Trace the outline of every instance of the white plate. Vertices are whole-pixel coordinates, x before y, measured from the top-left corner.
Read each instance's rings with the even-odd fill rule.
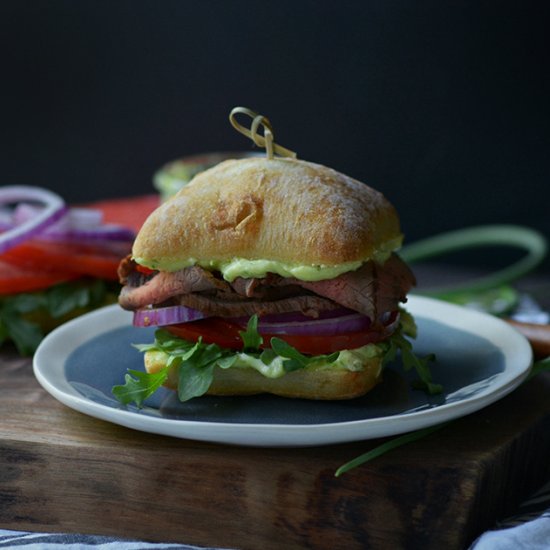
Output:
[[[130,344],[150,342],[154,330],[131,327],[131,315],[115,305],[85,315],[58,328],[44,339],[34,357],[34,373],[41,385],[60,402],[85,414],[137,430],[176,437],[222,443],[255,446],[307,446],[339,443],[394,435],[430,426],[472,413],[507,395],[526,378],[532,364],[532,351],[526,339],[502,321],[490,316],[435,300],[411,296],[406,308],[416,317],[420,333],[413,346],[419,355],[435,353],[437,358],[432,367],[433,379],[445,386],[443,395],[429,397],[424,392],[411,389],[412,374],[404,372],[399,362],[386,366],[384,382],[362,398],[346,401],[324,402],[285,399],[267,395],[247,397],[202,397],[180,404],[172,391],[162,389],[147,401],[145,408],[123,407],[111,396],[111,386],[123,383],[127,368],[142,369],[142,355]]]

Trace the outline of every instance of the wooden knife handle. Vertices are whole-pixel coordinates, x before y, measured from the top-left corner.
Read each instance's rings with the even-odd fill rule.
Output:
[[[520,322],[510,319],[506,319],[507,322],[527,338],[531,345],[536,358],[542,358],[550,356],[550,325],[546,324],[540,324]]]

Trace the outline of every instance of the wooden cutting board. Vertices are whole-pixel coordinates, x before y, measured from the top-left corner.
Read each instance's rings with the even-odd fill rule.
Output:
[[[90,533],[162,541],[246,549],[311,548],[351,549],[356,548],[463,548],[498,519],[513,513],[519,501],[550,475],[550,377],[543,373],[496,404],[453,423],[426,438],[396,450],[337,479],[333,474],[340,465],[379,444],[381,440],[314,448],[292,449],[247,448],[202,443],[140,433],[89,417],[65,407],[43,391],[34,378],[30,360],[18,358],[13,350],[0,353],[0,528]]]

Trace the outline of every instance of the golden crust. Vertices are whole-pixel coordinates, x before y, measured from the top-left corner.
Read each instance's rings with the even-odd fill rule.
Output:
[[[306,369],[290,372],[279,378],[268,378],[251,368],[240,368],[236,367],[227,369],[214,368],[214,380],[206,395],[231,396],[267,393],[289,398],[298,398],[314,400],[341,400],[359,397],[365,394],[377,385],[381,380],[381,357],[374,357],[365,362],[361,371],[351,371],[339,368],[310,370]],[[147,372],[157,372],[164,366],[155,355],[146,353],[144,359]],[[165,386],[173,390],[177,389],[178,377],[177,369],[171,369]]]
[[[226,161],[198,175],[183,189],[152,213],[143,226],[134,243],[133,256],[147,265],[174,266],[190,259],[219,262],[240,258],[249,260],[264,259],[293,264],[330,266],[371,259],[375,253],[400,237],[399,221],[395,210],[382,194],[368,186],[327,167],[295,159],[281,159],[252,158]]]

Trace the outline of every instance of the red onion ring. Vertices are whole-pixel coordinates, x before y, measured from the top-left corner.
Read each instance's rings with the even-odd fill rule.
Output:
[[[199,311],[183,306],[171,306],[166,307],[136,310],[134,313],[133,320],[133,325],[142,327],[155,326],[163,326],[189,322],[194,321],[208,317],[208,315]]]
[[[8,186],[0,189],[0,204],[6,204],[24,201],[33,201],[43,203],[44,207],[39,214],[21,224],[7,230],[0,234],[0,254],[22,242],[40,233],[59,219],[66,213],[67,207],[61,197],[54,193],[40,188],[28,186]]]
[[[72,208],[66,209],[65,214],[37,235],[42,240],[70,242],[95,241],[125,241],[132,242],[136,236],[134,231],[115,224],[103,224],[101,211],[89,208]],[[4,230],[19,226],[35,218],[43,212],[43,207],[39,207],[26,203],[21,203],[15,209],[11,215],[4,214],[0,219],[0,230]]]
[[[333,335],[368,330],[371,324],[370,317],[354,312],[348,314],[327,318],[303,320],[291,322],[268,322],[260,318],[258,325],[258,329],[259,333],[274,334],[301,335]]]
[[[345,308],[324,312],[322,317],[313,319],[298,312],[265,316],[260,318],[258,324],[258,331],[263,334],[312,335],[335,335],[369,330],[372,323],[369,317]],[[209,315],[185,306],[172,306],[168,307],[142,309],[134,312],[133,322],[134,326],[146,327],[151,326],[163,326],[191,322],[209,317]],[[388,312],[382,321],[385,329],[392,330],[399,319],[398,312]],[[244,317],[227,319],[245,327],[248,319]]]

